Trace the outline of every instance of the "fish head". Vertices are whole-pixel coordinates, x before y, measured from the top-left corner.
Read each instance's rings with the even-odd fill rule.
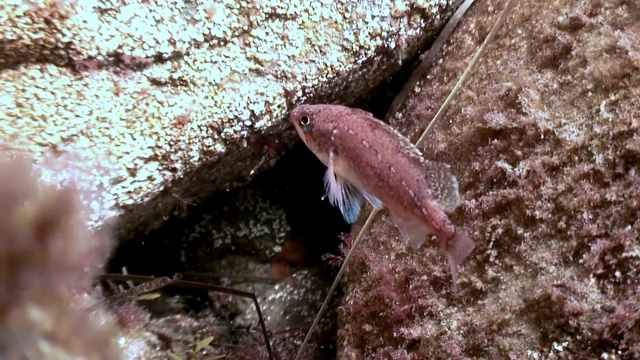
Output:
[[[326,165],[328,159],[328,155],[333,145],[333,137],[337,126],[336,119],[340,118],[335,116],[334,111],[331,106],[323,105],[300,105],[293,110],[290,116],[292,122],[299,136],[311,151]]]

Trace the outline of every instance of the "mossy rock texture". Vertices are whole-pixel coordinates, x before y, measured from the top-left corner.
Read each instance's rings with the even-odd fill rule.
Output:
[[[435,240],[415,252],[406,246],[385,212],[379,216],[345,275],[346,293],[339,311],[339,354],[342,358],[411,359],[525,359],[640,359],[640,145],[640,8],[637,1],[595,1],[571,0],[544,2],[522,0],[517,4],[438,125],[422,146],[426,157],[451,164],[458,177],[463,201],[451,218],[474,239],[477,247],[458,272],[458,290],[454,293],[445,259]],[[493,25],[506,1],[477,1],[444,48],[436,65],[425,75],[414,94],[392,122],[402,132],[417,139]]]

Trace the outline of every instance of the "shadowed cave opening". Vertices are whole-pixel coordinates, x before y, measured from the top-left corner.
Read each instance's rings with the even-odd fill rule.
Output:
[[[348,234],[351,228],[342,218],[341,212],[324,198],[323,176],[327,168],[300,142],[280,159],[277,164],[243,187],[214,195],[206,201],[195,206],[188,206],[185,213],[177,212],[159,228],[147,234],[140,234],[119,245],[109,262],[107,269],[108,273],[122,273],[124,267],[129,274],[171,277],[180,272],[185,280],[200,281],[256,293],[257,296],[272,292],[277,282],[286,283],[292,274],[310,271],[309,279],[325,292],[337,270],[322,259],[325,254],[337,254],[341,234]],[[161,290],[164,300],[137,302],[154,317],[159,318],[177,313],[199,313],[194,318],[201,319],[210,315],[210,309],[218,309],[214,316],[226,320],[228,324],[252,317],[253,308],[242,304],[246,299],[231,299],[223,294],[208,294],[204,291],[168,287]],[[302,303],[302,308],[316,309],[320,306],[315,285],[301,282],[293,285],[301,286],[300,299],[289,299],[278,314],[279,306],[260,302],[264,317],[289,316],[286,312],[298,309],[290,303]],[[328,329],[317,340],[328,359],[335,355],[335,313],[332,313]],[[236,323],[221,338],[230,343],[242,343],[243,326]],[[296,336],[303,336],[308,325],[303,323],[285,328],[279,327],[268,331],[278,332],[293,328]],[[282,299],[292,294],[279,295]],[[308,291],[310,300],[304,300]]]
[[[253,214],[234,212],[232,208],[241,204],[243,200],[254,195],[260,198],[253,201],[264,201],[282,211],[290,228],[285,236],[285,240],[291,238],[301,239],[304,244],[304,251],[309,254],[308,265],[318,265],[321,261],[321,256],[326,253],[336,253],[339,240],[337,235],[349,232],[350,226],[344,222],[338,209],[331,206],[324,196],[323,178],[326,168],[302,143],[298,143],[271,168],[243,187],[216,194],[206,201],[195,206],[188,205],[186,212],[170,218],[160,228],[145,234],[139,234],[124,242],[116,249],[107,267],[110,272],[120,272],[125,265],[130,273],[159,276],[170,276],[185,269],[184,259],[180,259],[182,246],[178,241],[188,235],[184,233],[190,230],[209,213],[249,216]],[[236,246],[231,244],[226,250],[255,253],[260,256],[259,251],[248,246],[244,250],[240,244]],[[202,235],[207,236],[206,229]],[[226,226],[230,221],[225,221]]]

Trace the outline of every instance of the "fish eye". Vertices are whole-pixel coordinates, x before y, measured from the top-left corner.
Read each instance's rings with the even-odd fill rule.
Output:
[[[305,131],[305,132],[310,130],[312,126],[312,122],[310,117],[307,115],[301,115],[298,119],[298,121],[303,131]]]

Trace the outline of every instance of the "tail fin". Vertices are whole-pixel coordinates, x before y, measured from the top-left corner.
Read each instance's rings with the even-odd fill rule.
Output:
[[[445,241],[441,241],[441,245],[445,251],[451,271],[454,287],[456,286],[457,272],[457,268],[472,251],[475,246],[475,244],[464,231],[456,230],[456,232],[452,237]]]

